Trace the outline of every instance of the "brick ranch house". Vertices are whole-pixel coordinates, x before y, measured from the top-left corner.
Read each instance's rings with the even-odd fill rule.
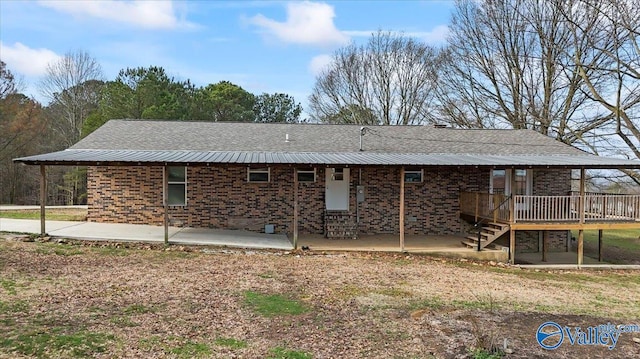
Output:
[[[420,126],[378,126],[186,122],[170,121],[112,120],[67,150],[17,159],[21,163],[41,166],[42,182],[48,165],[88,165],[88,221],[234,229],[287,233],[296,245],[299,235],[320,234],[334,238],[350,238],[370,234],[397,234],[403,251],[405,234],[469,236],[462,242],[471,247],[485,247],[495,241],[509,247],[512,263],[516,252],[568,250],[569,229],[579,230],[578,263],[582,263],[582,231],[586,229],[640,228],[640,196],[585,193],[584,174],[586,169],[638,169],[640,162],[590,155],[531,130],[469,130]],[[580,192],[571,193],[571,171],[581,173]],[[475,223],[480,223],[479,236],[467,234]]]

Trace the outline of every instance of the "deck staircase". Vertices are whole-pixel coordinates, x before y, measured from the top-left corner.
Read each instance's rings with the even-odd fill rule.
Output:
[[[481,239],[480,248],[484,248],[509,231],[509,225],[501,223],[493,222],[489,222],[482,225],[480,237]],[[463,244],[472,248],[477,248],[478,244],[478,239],[477,230],[474,229],[472,233],[465,237],[465,240],[462,241]]]

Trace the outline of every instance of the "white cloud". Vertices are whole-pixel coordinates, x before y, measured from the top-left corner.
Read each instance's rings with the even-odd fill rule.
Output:
[[[43,48],[35,49],[30,48],[19,42],[17,42],[13,45],[6,45],[0,41],[0,52],[2,60],[6,63],[8,68],[13,72],[20,73],[27,76],[39,76],[44,75],[48,64],[60,59],[61,57],[51,50]]]
[[[261,14],[248,19],[249,23],[257,26],[263,30],[266,35],[270,35],[282,41],[290,43],[326,46],[344,45],[349,42],[349,37],[336,28],[333,19],[335,17],[334,8],[328,4],[305,1],[303,2],[292,2],[287,5],[287,18],[285,22],[280,22],[268,18]]]
[[[141,1],[137,0],[131,1],[92,1],[41,1],[40,4],[58,11],[71,14],[80,17],[90,17],[124,23],[130,24],[139,27],[151,29],[172,29],[182,27],[194,27],[194,25],[178,18],[176,14],[172,1]]]
[[[313,57],[309,65],[309,71],[315,76],[317,76],[321,74],[323,70],[325,70],[331,62],[332,60],[332,56],[327,54],[324,54]]]
[[[430,31],[409,32],[397,31],[390,31],[393,33],[400,34],[405,36],[419,39],[429,44],[440,44],[445,42],[447,37],[449,33],[449,28],[445,25],[439,25],[434,28]],[[353,31],[344,31],[344,34],[355,37],[370,37],[374,34],[378,32],[378,30],[357,30]]]
[[[428,32],[416,33],[415,37],[420,37],[426,42],[432,44],[437,44],[444,43],[449,33],[449,28],[445,25],[440,25]]]

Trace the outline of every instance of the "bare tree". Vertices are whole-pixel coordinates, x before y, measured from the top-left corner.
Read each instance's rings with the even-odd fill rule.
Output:
[[[573,65],[574,53],[567,52],[568,47],[578,50],[587,44],[574,45],[574,39],[561,14],[556,11],[558,7],[569,6],[562,0],[500,0],[479,2],[470,0],[458,0],[456,4],[450,27],[450,35],[446,52],[447,63],[440,69],[437,95],[439,110],[435,114],[456,127],[501,128],[529,128],[553,136],[566,143],[573,143],[585,133],[605,123],[600,113],[594,112],[587,96],[581,91],[584,86],[583,80]],[[601,57],[590,58],[596,64],[603,62]]]
[[[317,77],[315,86],[309,101],[310,110],[312,119],[321,122],[334,122],[371,124],[372,114],[376,124],[389,125],[404,125],[424,123],[425,115],[428,111],[436,81],[435,74],[438,58],[437,51],[432,47],[401,35],[380,31],[371,37],[366,45],[358,46],[353,44],[339,50],[334,54],[329,68]]]
[[[81,138],[84,123],[90,114],[98,108],[99,94],[104,83],[101,67],[95,58],[83,51],[68,52],[63,57],[47,66],[46,74],[40,83],[40,89],[43,95],[48,98],[50,102],[47,108],[47,115],[49,119],[49,127],[55,137],[59,147],[54,149],[60,149],[72,146]],[[66,204],[84,203],[86,188],[86,169],[79,167],[64,169],[63,182],[56,187],[65,194],[65,200]]]
[[[52,123],[67,148],[80,140],[83,121],[88,117],[89,113],[97,108],[99,98],[98,96],[103,79],[102,68],[95,58],[83,51],[68,52],[63,57],[47,66],[46,74],[40,83],[40,92],[50,101],[49,107],[54,110]]]
[[[595,56],[573,56],[577,72],[586,85],[585,93],[591,101],[599,106],[607,114],[602,118],[608,121],[594,141],[584,140],[595,153],[617,154],[629,158],[640,159],[640,5],[637,1],[617,0],[577,0],[571,8],[560,9],[570,29],[575,44],[584,43],[587,50],[605,59],[604,63],[588,61]],[[625,172],[636,184],[640,184],[640,172],[631,170]]]

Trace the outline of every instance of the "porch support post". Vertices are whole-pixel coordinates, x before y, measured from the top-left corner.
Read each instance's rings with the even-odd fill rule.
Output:
[[[294,212],[293,219],[294,220],[293,227],[293,243],[294,249],[298,249],[298,231],[299,213],[298,190],[299,185],[298,184],[298,171],[295,167],[293,172],[294,178],[294,197],[293,208]]]
[[[163,215],[164,237],[164,245],[168,245],[169,236],[168,225],[168,170],[166,164],[163,168]]]
[[[40,232],[42,236],[46,236],[46,228],[45,223],[46,211],[45,206],[46,208],[47,187],[46,174],[46,169],[45,165],[40,165],[40,172],[41,176],[40,181]]]
[[[510,241],[509,260],[510,264],[515,264],[515,230],[511,228],[510,229]]]
[[[580,228],[578,238],[577,258],[577,264],[579,268],[583,263],[583,252],[584,230]]]
[[[400,246],[400,251],[404,252],[405,248],[405,235],[404,231],[405,219],[405,200],[404,198],[405,194],[404,185],[405,169],[403,165],[400,172],[400,198],[399,203],[399,224]]]
[[[479,218],[479,198],[480,194],[481,193],[477,192],[475,194],[475,214],[474,221],[477,222],[478,222]]]
[[[516,168],[512,168],[511,170],[510,183],[510,191],[509,195],[512,197],[509,200],[509,219],[510,223],[514,223],[516,217],[515,216],[516,207],[515,205],[516,185],[516,180],[515,182],[516,174]]]
[[[603,258],[602,253],[602,246],[603,234],[603,230],[601,229],[599,229],[598,234],[598,261],[601,262],[602,262]]]
[[[578,238],[577,253],[577,264],[579,268],[583,263],[584,234],[585,212],[585,169],[581,167],[580,172],[580,184],[579,188],[580,192],[579,208],[580,212],[580,226]]]
[[[580,216],[579,220],[581,225],[585,223],[585,169],[581,167],[580,172],[580,183],[579,187],[580,195],[579,204]]]
[[[542,251],[542,262],[546,262],[547,260],[547,249],[548,235],[548,231],[546,230],[543,231]]]

